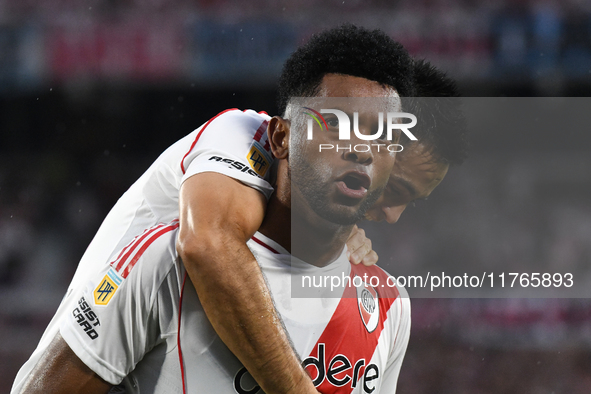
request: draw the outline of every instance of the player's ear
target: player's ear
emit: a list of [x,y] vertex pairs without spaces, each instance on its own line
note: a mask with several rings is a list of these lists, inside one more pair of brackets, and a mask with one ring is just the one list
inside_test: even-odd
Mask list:
[[270,120],[267,128],[268,138],[272,152],[277,159],[287,159],[289,152],[290,124],[290,121],[277,116],[275,116]]

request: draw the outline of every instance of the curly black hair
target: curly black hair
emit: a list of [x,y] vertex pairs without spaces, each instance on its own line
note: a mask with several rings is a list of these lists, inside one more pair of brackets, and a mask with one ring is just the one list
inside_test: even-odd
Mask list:
[[460,165],[467,157],[468,146],[466,121],[462,111],[459,91],[454,80],[425,60],[415,60],[414,67],[414,76],[417,96],[403,101],[403,106],[417,117],[418,122],[416,127],[411,131],[418,138],[418,142],[426,146],[434,156],[437,161],[453,165]]
[[425,59],[416,59],[414,62],[414,70],[415,84],[418,97],[461,97],[460,93],[455,81],[446,74],[446,73],[439,70]]
[[410,96],[414,95],[413,62],[409,55],[402,45],[392,39],[380,30],[370,30],[350,24],[345,24],[338,27],[324,31],[315,35],[305,44],[297,49],[285,62],[279,81],[278,94],[278,105],[279,113],[284,114],[289,100],[293,97],[307,97],[316,95],[322,79],[328,73],[348,75],[365,78],[396,89],[400,96]]

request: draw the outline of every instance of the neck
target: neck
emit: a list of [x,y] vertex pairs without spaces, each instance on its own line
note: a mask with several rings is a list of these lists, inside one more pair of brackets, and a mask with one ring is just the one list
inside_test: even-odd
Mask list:
[[290,199],[286,201],[274,193],[269,202],[266,214],[259,232],[272,239],[286,249],[294,256],[303,261],[319,267],[326,266],[339,257],[352,230],[352,226],[344,226],[331,223],[312,212],[305,202],[299,204],[295,202],[304,200],[296,198],[292,208]]

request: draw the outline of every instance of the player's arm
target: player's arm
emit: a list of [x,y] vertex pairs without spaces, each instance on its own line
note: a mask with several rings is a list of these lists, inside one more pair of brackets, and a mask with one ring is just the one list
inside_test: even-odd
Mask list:
[[248,248],[246,243],[262,223],[266,205],[266,198],[258,191],[222,174],[211,172],[205,172],[190,177],[183,184],[180,191],[180,230],[177,249],[196,290],[206,314],[219,336],[244,365],[266,393],[317,393],[309,377],[300,365],[300,361],[292,348],[275,308],[258,263]]
[[108,392],[112,386],[101,378],[80,360],[58,333],[49,346],[45,353],[29,376],[20,393],[35,394],[104,394]]

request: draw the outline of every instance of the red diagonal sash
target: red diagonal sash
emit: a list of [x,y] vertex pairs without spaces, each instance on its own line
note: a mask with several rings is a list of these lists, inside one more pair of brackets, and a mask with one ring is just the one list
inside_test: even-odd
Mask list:
[[[365,384],[361,380],[366,373],[365,380],[369,381],[379,377],[377,366],[369,364],[376,349],[389,309],[399,295],[397,288],[387,286],[388,275],[380,268],[375,266],[367,267],[360,265],[352,265],[350,276],[352,280],[356,275],[368,282],[372,276],[379,278],[379,284],[377,288],[372,288],[371,294],[377,293],[379,308],[379,320],[376,327],[370,332],[364,323],[363,308],[360,306],[356,288],[352,286],[347,287],[333,315],[309,356],[304,362],[304,366],[312,378],[318,390],[324,394],[341,393],[350,393],[358,384]],[[372,283],[376,284],[378,280],[374,279]]]

